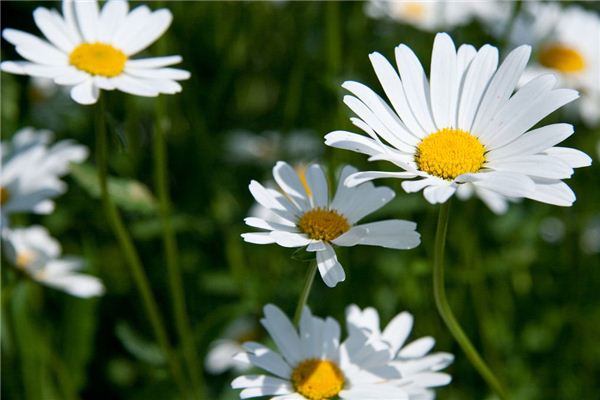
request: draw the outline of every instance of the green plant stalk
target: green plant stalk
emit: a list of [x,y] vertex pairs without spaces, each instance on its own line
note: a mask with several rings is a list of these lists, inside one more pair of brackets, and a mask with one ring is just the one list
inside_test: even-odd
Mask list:
[[154,296],[140,259],[120,215],[109,194],[107,174],[108,165],[107,158],[107,136],[105,120],[105,108],[103,96],[101,95],[96,106],[96,160],[102,203],[107,217],[132,274],[143,302],[145,310],[150,321],[156,339],[166,359],[174,379],[182,394],[186,394],[186,388],[178,361],[169,343],[168,337]]
[[168,176],[166,142],[164,127],[164,121],[166,117],[163,100],[158,97],[155,110],[156,118],[153,141],[154,153],[154,179],[159,202],[159,213],[161,221],[163,245],[165,254],[168,276],[168,281],[175,321],[176,329],[182,343],[183,357],[186,363],[194,393],[201,398],[206,398],[201,367],[197,357],[198,353],[195,344],[185,302],[184,288],[181,273],[176,237],[171,222],[171,203],[168,186]]
[[441,205],[439,214],[435,240],[434,259],[433,282],[435,302],[439,313],[449,330],[464,352],[471,363],[486,382],[498,395],[502,400],[508,400],[508,394],[474,347],[456,319],[447,301],[444,283],[444,256],[446,236],[449,217],[450,201],[448,201]]
[[306,304],[313,284],[317,269],[317,264],[316,260],[311,262],[309,269],[306,276],[306,280],[303,288],[295,311],[294,318],[294,325],[299,326],[300,321],[302,314],[303,309]]

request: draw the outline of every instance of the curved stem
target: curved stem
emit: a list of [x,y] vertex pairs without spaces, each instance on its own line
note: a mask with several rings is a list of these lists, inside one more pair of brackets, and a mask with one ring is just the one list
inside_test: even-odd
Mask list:
[[450,201],[441,205],[436,234],[434,256],[433,284],[434,288],[434,295],[437,308],[440,315],[456,341],[457,341],[471,363],[482,377],[493,390],[504,400],[508,399],[507,393],[498,380],[479,354],[465,333],[456,319],[447,301],[444,283],[444,254],[449,215]]
[[308,297],[310,293],[317,269],[317,264],[316,260],[311,262],[309,269],[307,273],[306,280],[302,291],[295,311],[294,320],[294,325],[298,326],[301,318],[303,309],[307,302]]
[[146,313],[150,321],[156,339],[165,356],[175,382],[183,394],[186,391],[179,364],[169,343],[166,331],[154,296],[140,259],[118,211],[109,194],[107,174],[108,165],[107,158],[107,137],[103,96],[100,96],[96,108],[96,162],[102,202],[106,216],[121,248],[134,279],[143,302]]
[[169,289],[172,299],[172,304],[176,328],[182,344],[183,354],[189,373],[194,392],[201,398],[205,397],[202,379],[202,371],[197,357],[198,353],[195,344],[191,327],[186,308],[184,291],[178,254],[176,236],[171,223],[171,202],[168,187],[168,179],[167,156],[164,127],[165,117],[163,99],[159,98],[156,101],[156,115],[154,145],[154,177],[159,203],[159,211],[162,229],[162,236],[167,268]]

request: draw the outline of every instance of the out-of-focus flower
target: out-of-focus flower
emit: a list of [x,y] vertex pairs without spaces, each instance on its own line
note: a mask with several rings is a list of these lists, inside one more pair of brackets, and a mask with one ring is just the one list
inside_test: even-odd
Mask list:
[[511,7],[510,2],[492,1],[466,1],[446,0],[418,1],[396,0],[370,0],[366,5],[366,11],[369,16],[376,18],[390,18],[399,22],[409,24],[423,30],[430,31],[449,30],[468,23],[476,18],[486,21],[502,17],[506,19],[510,14]]
[[0,174],[0,196],[1,214],[0,227],[6,226],[8,214],[22,212],[31,212],[39,214],[47,214],[53,211],[55,204],[50,200],[66,191],[66,184],[58,178],[67,174],[70,162],[82,162],[88,155],[88,151],[85,146],[76,144],[70,140],[59,141],[52,146],[48,146],[52,138],[52,133],[48,131],[37,131],[32,128],[24,128],[16,133],[10,143],[2,142],[0,154],[2,167]]
[[242,234],[245,241],[257,244],[267,244],[276,243],[284,247],[305,247],[308,252],[316,252],[316,259],[321,276],[326,285],[333,287],[338,283],[345,280],[345,272],[338,260],[332,245],[342,246],[371,245],[397,249],[412,249],[420,244],[420,236],[415,230],[417,225],[413,222],[401,220],[389,220],[356,225],[359,220],[382,207],[395,197],[395,193],[387,187],[376,187],[371,183],[352,188],[345,187],[343,183],[348,176],[356,172],[355,168],[346,166],[342,171],[338,187],[332,201],[330,201],[328,183],[324,172],[319,165],[314,164],[307,167],[304,174],[299,174],[287,163],[279,161],[273,169],[273,175],[282,192],[266,188],[256,181],[252,181],[249,188],[256,201],[284,220],[279,222],[252,217],[245,218],[246,225],[269,231]]
[[543,240],[549,243],[557,243],[561,241],[564,237],[565,233],[565,225],[561,219],[554,217],[546,217],[541,221],[538,229],[539,233]]
[[542,73],[552,72],[558,76],[560,84],[579,90],[582,98],[575,103],[583,120],[591,126],[600,123],[600,18],[596,13],[574,6],[564,8],[558,3],[543,3],[535,1],[523,2],[523,10],[515,21],[514,27],[511,35],[511,41],[514,46],[527,43],[532,45],[534,49],[533,59],[535,63],[527,68],[521,80],[522,85]]
[[258,343],[250,342],[244,344],[245,352],[237,355],[236,359],[243,361],[267,371],[271,375],[247,375],[236,378],[232,383],[233,389],[241,389],[240,398],[248,398],[269,396],[273,399],[316,400],[326,400],[335,398],[368,400],[381,399],[393,400],[419,398],[410,396],[418,392],[430,382],[448,383],[449,377],[445,374],[430,372],[419,375],[404,377],[397,365],[388,344],[378,339],[367,329],[353,329],[345,340],[341,341],[339,324],[331,318],[321,319],[312,315],[306,306],[301,317],[299,331],[295,328],[283,312],[273,305],[264,306],[265,319],[260,320],[279,349],[280,354]]
[[181,62],[180,55],[132,60],[131,56],[145,49],[160,37],[170,25],[172,16],[169,10],[163,9],[152,12],[146,5],[139,6],[130,12],[127,0],[109,0],[100,10],[96,1],[63,0],[62,16],[57,11],[39,7],[34,12],[35,23],[48,41],[43,40],[28,33],[12,29],[4,29],[2,36],[16,47],[16,51],[28,61],[6,61],[1,64],[2,70],[13,73],[53,79],[54,84],[72,86],[71,97],[80,104],[92,104],[97,101],[100,90],[118,90],[140,96],[156,96],[161,93],[173,94],[181,91],[181,86],[176,81],[190,78],[189,71],[165,67]]
[[343,131],[330,132],[325,138],[328,145],[369,155],[371,160],[383,160],[391,162],[402,170],[398,172],[371,171],[354,174],[345,181],[347,185],[353,186],[378,178],[419,179],[401,182],[405,192],[416,192],[424,189],[424,196],[432,204],[446,202],[462,185],[469,184],[474,192],[496,212],[504,212],[507,199],[526,198],[561,206],[570,206],[575,200],[575,194],[562,180],[571,177],[574,168],[589,166],[591,158],[579,150],[554,146],[573,134],[573,126],[562,123],[549,125],[530,130],[540,120],[563,105],[579,97],[575,90],[555,88],[556,78],[548,74],[537,77],[513,94],[530,54],[530,46],[521,46],[510,53],[498,68],[498,49],[487,44],[478,51],[470,45],[462,45],[457,51],[451,38],[443,32],[435,37],[432,55],[430,83],[416,55],[402,43],[395,50],[399,73],[379,52],[370,55],[375,71],[394,109],[370,88],[357,82],[346,82],[342,85],[355,96],[345,96],[344,101],[358,117],[350,120],[369,136]]
[[596,216],[590,219],[583,230],[580,241],[580,245],[583,251],[587,254],[596,254],[600,253],[600,216],[596,215]]
[[242,344],[247,341],[254,341],[260,338],[261,334],[260,329],[255,319],[248,317],[241,317],[234,320],[225,330],[221,338],[214,341],[210,344],[210,347],[205,359],[205,367],[206,371],[212,374],[219,374],[231,369],[237,372],[242,372],[249,369],[249,364],[235,359],[234,355],[244,351]]
[[414,320],[413,316],[407,312],[402,312],[394,317],[382,332],[380,328],[379,313],[373,308],[369,307],[362,310],[356,305],[350,305],[346,311],[346,324],[349,332],[358,331],[368,329],[373,337],[388,344],[395,361],[394,365],[400,372],[404,379],[414,381],[409,390],[410,399],[432,399],[436,396],[430,388],[448,384],[451,380],[450,375],[443,373],[437,373],[453,362],[454,358],[453,354],[442,352],[427,354],[435,346],[435,339],[429,336],[420,338],[409,343],[405,343],[411,332]]
[[301,160],[309,160],[318,157],[322,148],[320,140],[310,131],[306,130],[295,130],[288,134],[284,134],[274,131],[266,131],[260,134],[253,133],[248,131],[235,131],[228,134],[225,145],[227,158],[230,162],[239,163],[250,163],[271,164],[280,159],[287,159],[293,162]]
[[104,293],[104,286],[98,278],[76,272],[84,266],[82,260],[74,257],[67,257],[61,258],[61,248],[59,243],[51,237],[46,229],[40,226],[32,226],[27,228],[8,229],[3,232],[4,247],[7,258],[14,266],[28,275],[34,280],[45,285],[65,292],[71,295],[84,298],[99,296]]

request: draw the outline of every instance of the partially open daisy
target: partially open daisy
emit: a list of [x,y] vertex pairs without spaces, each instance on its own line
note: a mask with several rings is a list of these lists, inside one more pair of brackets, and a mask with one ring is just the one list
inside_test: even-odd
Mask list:
[[30,212],[38,214],[47,214],[53,211],[54,205],[51,199],[63,193],[66,189],[66,184],[58,178],[68,173],[68,167],[71,162],[81,162],[87,157],[88,153],[86,146],[76,144],[70,140],[64,140],[48,147],[52,137],[52,133],[48,131],[37,131],[31,128],[24,128],[14,135],[11,142],[2,142],[0,154],[2,167],[0,174],[0,227],[4,227],[7,223],[8,216],[14,213],[25,212]]
[[175,81],[189,78],[189,71],[165,67],[181,62],[181,56],[173,56],[139,59],[130,59],[133,55],[145,49],[162,35],[170,25],[172,18],[170,11],[163,9],[152,12],[148,7],[142,5],[129,12],[128,2],[121,0],[108,0],[100,11],[96,1],[63,0],[62,16],[55,10],[50,10],[40,7],[34,11],[35,22],[48,41],[40,39],[28,33],[12,29],[5,29],[2,34],[5,39],[16,46],[16,51],[28,61],[6,61],[1,64],[2,70],[13,73],[53,79],[57,85],[73,86],[70,95],[77,103],[92,104],[97,101],[100,89],[107,90],[117,89],[127,93],[142,96],[156,96],[161,93],[173,94],[181,91],[181,86]]
[[530,54],[530,46],[522,46],[511,52],[498,68],[498,49],[487,44],[478,51],[470,45],[463,45],[457,51],[451,38],[443,32],[435,37],[432,55],[430,83],[416,55],[404,44],[395,49],[399,73],[379,52],[369,55],[376,73],[394,109],[368,87],[357,82],[346,82],[342,85],[355,96],[345,96],[344,101],[359,118],[352,118],[352,122],[369,136],[342,131],[331,132],[326,137],[326,145],[368,154],[371,160],[387,160],[403,170],[396,172],[360,172],[349,177],[346,182],[350,187],[373,179],[389,177],[418,180],[401,182],[406,192],[424,191],[425,198],[431,203],[444,203],[462,186],[468,183],[489,206],[488,198],[528,198],[555,205],[570,206],[575,200],[574,192],[561,180],[571,177],[574,168],[590,165],[591,160],[586,154],[574,149],[554,146],[573,134],[573,126],[563,123],[553,124],[530,130],[536,123],[559,107],[576,99],[578,95],[575,90],[555,88],[556,80],[552,75],[542,75],[532,80],[513,94]]
[[265,318],[261,321],[279,350],[280,354],[258,343],[248,342],[244,344],[245,352],[237,355],[236,359],[243,361],[268,372],[272,375],[247,375],[236,378],[232,383],[233,389],[243,389],[240,394],[241,399],[265,396],[278,400],[316,400],[345,399],[364,400],[387,399],[409,399],[411,384],[401,385],[402,378],[398,370],[391,365],[392,356],[387,346],[370,335],[368,331],[354,330],[342,343],[340,337],[340,325],[331,318],[322,319],[313,316],[308,308],[304,309],[298,331],[282,311],[272,305],[268,305],[264,307]]
[[16,268],[25,273],[34,280],[45,285],[65,292],[71,295],[84,298],[102,295],[104,291],[104,286],[98,278],[77,272],[83,265],[82,259],[72,257],[61,258],[61,248],[59,243],[51,237],[46,229],[40,226],[30,226],[32,227],[4,230],[2,236],[6,257]]
[[562,84],[579,90],[582,96],[576,104],[584,121],[591,125],[600,123],[600,17],[594,11],[588,11],[576,6],[564,7],[557,3],[526,2],[514,25],[510,41],[515,45],[530,43],[536,50],[533,57],[534,64],[527,68],[521,80],[523,84],[541,73],[552,72],[558,76]]
[[442,352],[428,354],[435,344],[435,339],[429,336],[423,337],[406,344],[407,339],[412,329],[414,318],[409,312],[403,312],[395,316],[389,323],[382,332],[380,328],[380,322],[378,313],[375,309],[370,307],[362,310],[356,305],[350,305],[346,311],[346,324],[349,332],[367,329],[377,340],[381,340],[388,345],[395,360],[394,365],[400,372],[405,382],[410,382],[406,389],[410,394],[410,399],[434,398],[434,392],[429,388],[447,385],[451,380],[450,375],[438,372],[453,362],[454,358],[453,354]]
[[318,164],[309,165],[303,173],[299,174],[288,164],[280,161],[273,167],[273,175],[282,192],[266,188],[256,181],[252,181],[249,188],[257,202],[281,218],[278,222],[254,217],[245,218],[246,225],[266,230],[269,232],[247,233],[242,235],[245,241],[258,244],[276,243],[284,247],[306,247],[307,251],[316,253],[316,258],[319,270],[324,282],[331,287],[345,280],[345,272],[338,260],[332,245],[345,246],[353,246],[358,244],[379,246],[396,249],[412,249],[420,244],[420,236],[415,230],[417,225],[413,222],[401,220],[388,220],[356,225],[359,220],[382,207],[395,197],[395,193],[387,187],[376,187],[370,183],[353,188],[343,186],[344,179],[357,171],[353,167],[347,166],[343,168],[336,193],[330,202],[328,184],[324,172]]

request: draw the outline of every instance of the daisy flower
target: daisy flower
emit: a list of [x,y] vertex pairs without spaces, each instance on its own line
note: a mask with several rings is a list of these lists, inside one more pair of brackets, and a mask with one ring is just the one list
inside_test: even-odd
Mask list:
[[366,5],[366,13],[373,18],[389,18],[405,24],[412,25],[419,29],[433,32],[442,29],[451,29],[468,23],[475,18],[478,17],[486,21],[492,18],[498,18],[505,15],[510,16],[511,6],[509,2],[485,1],[460,1],[448,0],[428,1],[370,0]]
[[284,247],[305,247],[308,252],[315,252],[319,271],[326,285],[333,287],[345,279],[345,272],[338,260],[332,245],[343,246],[353,246],[358,244],[378,246],[396,249],[412,249],[420,244],[420,235],[415,231],[416,223],[402,220],[389,220],[356,225],[359,220],[382,207],[395,197],[395,193],[387,187],[376,187],[370,183],[352,188],[345,187],[342,182],[357,170],[347,165],[343,168],[337,191],[330,202],[328,184],[323,170],[317,163],[307,167],[304,174],[299,174],[287,163],[280,161],[273,167],[273,176],[281,191],[266,188],[256,181],[252,181],[249,188],[257,202],[282,219],[278,222],[254,217],[245,218],[246,225],[266,230],[269,232],[247,233],[242,235],[245,241],[258,244],[267,244],[276,243]]
[[0,153],[2,168],[0,172],[0,226],[5,226],[7,218],[10,214],[21,212],[31,212],[39,214],[47,214],[53,211],[54,205],[51,199],[65,192],[67,185],[58,178],[68,173],[68,167],[71,162],[81,162],[89,155],[86,146],[76,144],[70,140],[60,141],[49,147],[52,136],[51,131],[38,131],[31,128],[24,128],[14,135],[11,142],[2,142]]
[[432,204],[445,202],[463,186],[472,190],[496,212],[505,211],[501,206],[508,199],[526,198],[561,206],[570,206],[575,200],[575,194],[562,180],[571,177],[573,169],[589,165],[592,160],[579,150],[554,146],[573,134],[573,127],[563,122],[530,129],[553,111],[577,98],[579,93],[570,89],[556,88],[556,78],[548,74],[537,77],[512,94],[530,56],[530,46],[522,46],[512,51],[498,68],[498,49],[487,44],[478,51],[470,45],[462,45],[457,52],[451,37],[439,32],[434,41],[429,82],[419,61],[410,48],[402,44],[395,49],[399,73],[380,53],[371,53],[370,59],[385,92],[391,101],[393,109],[374,91],[359,82],[346,82],[342,85],[354,95],[345,96],[344,101],[358,117],[350,120],[368,136],[342,131],[331,132],[325,138],[328,145],[369,155],[371,160],[390,161],[402,170],[394,172],[371,171],[354,174],[346,180],[346,184],[354,186],[373,179],[390,177],[415,180],[401,182],[406,193],[424,190],[424,197]]
[[2,33],[4,39],[14,45],[17,52],[28,61],[6,61],[1,64],[2,70],[12,73],[53,79],[54,84],[72,86],[70,93],[73,100],[81,104],[92,104],[97,101],[100,90],[118,90],[140,96],[156,96],[161,93],[172,94],[181,92],[181,86],[176,81],[190,78],[189,72],[167,67],[181,61],[180,55],[132,60],[132,56],[148,47],[166,31],[173,19],[170,11],[163,9],[152,12],[146,5],[139,6],[130,12],[128,4],[125,0],[109,0],[100,10],[96,1],[64,0],[62,4],[62,16],[57,11],[39,7],[34,12],[34,21],[47,40],[41,39],[28,33],[12,29],[5,29]]
[[278,348],[278,353],[258,343],[248,342],[244,344],[245,352],[237,355],[236,359],[267,371],[271,375],[246,375],[236,378],[232,383],[233,389],[242,389],[240,399],[267,396],[274,400],[328,400],[336,398],[344,399],[365,400],[384,399],[388,400],[409,399],[413,383],[412,378],[403,378],[392,364],[392,356],[387,345],[371,336],[367,330],[355,330],[341,343],[339,323],[331,318],[323,319],[313,316],[308,308],[304,308],[298,331],[280,309],[272,305],[266,305],[264,309],[265,318],[261,321]]
[[46,229],[40,226],[33,226],[26,228],[9,229],[3,232],[4,246],[6,257],[13,265],[39,283],[65,292],[73,296],[85,298],[99,296],[104,293],[104,286],[98,278],[77,272],[83,265],[82,259],[73,257],[61,258],[61,248],[59,243],[51,237]]
[[514,28],[511,35],[511,42],[515,45],[530,43],[535,50],[533,57],[534,64],[527,68],[521,80],[522,85],[539,74],[550,72],[556,74],[562,84],[579,90],[582,96],[576,105],[583,120],[590,125],[598,124],[600,120],[600,18],[596,13],[574,6],[563,8],[558,4],[550,3],[524,2],[524,10],[515,21]]
[[206,371],[212,374],[219,374],[231,369],[237,372],[242,372],[249,369],[249,364],[234,359],[234,355],[244,351],[242,344],[247,341],[259,339],[261,335],[258,324],[254,318],[248,317],[241,317],[234,320],[225,330],[221,338],[214,341],[210,344],[208,352],[205,359],[205,367]]
[[435,398],[434,392],[428,388],[446,385],[452,380],[448,374],[438,372],[453,362],[454,356],[449,353],[440,352],[427,355],[435,344],[435,339],[429,336],[420,338],[405,345],[406,340],[410,334],[414,319],[410,313],[403,312],[394,317],[382,332],[380,328],[379,316],[376,310],[370,307],[362,310],[357,305],[350,305],[346,311],[346,322],[348,331],[352,332],[367,329],[377,339],[387,343],[395,360],[394,364],[404,378],[414,380],[409,389],[411,399],[431,399]]

